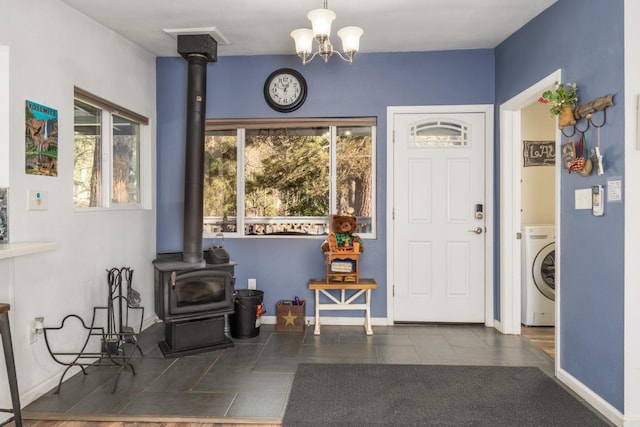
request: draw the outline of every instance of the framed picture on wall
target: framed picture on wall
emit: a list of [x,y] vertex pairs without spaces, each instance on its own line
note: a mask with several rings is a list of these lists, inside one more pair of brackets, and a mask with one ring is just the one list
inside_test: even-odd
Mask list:
[[27,174],[48,176],[57,176],[58,172],[57,168],[58,160],[58,112],[56,109],[39,104],[26,99],[25,114],[25,171]]

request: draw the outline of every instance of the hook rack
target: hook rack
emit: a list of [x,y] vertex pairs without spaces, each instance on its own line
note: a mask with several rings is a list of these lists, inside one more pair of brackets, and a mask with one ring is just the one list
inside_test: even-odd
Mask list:
[[[613,106],[613,94],[609,94],[598,98],[588,103],[580,105],[574,112],[574,118],[577,120],[586,119],[586,126],[584,129],[580,129],[577,124],[562,126],[560,128],[562,133],[565,137],[570,138],[575,135],[576,131],[580,133],[585,133],[592,125],[596,128],[602,128],[606,123],[606,109],[611,106]],[[599,125],[593,122],[593,114],[598,111],[602,111],[603,115],[602,121]],[[564,129],[568,127],[573,127],[573,133],[567,134]]]

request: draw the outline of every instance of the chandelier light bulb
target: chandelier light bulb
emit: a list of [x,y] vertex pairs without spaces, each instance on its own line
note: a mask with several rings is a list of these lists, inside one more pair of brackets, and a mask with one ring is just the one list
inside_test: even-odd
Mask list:
[[362,28],[354,26],[348,26],[350,27],[345,27],[339,30],[337,34],[340,38],[342,40],[343,52],[351,55],[357,53],[359,50],[359,42],[360,38],[363,33]]
[[317,38],[320,37],[329,37],[331,32],[331,25],[333,21],[336,17],[336,15],[332,10],[326,9],[314,9],[308,13],[307,17],[308,17],[312,24],[313,36]]
[[296,51],[299,56],[308,55],[312,52],[313,33],[311,29],[295,29],[290,34],[293,39],[294,38]]

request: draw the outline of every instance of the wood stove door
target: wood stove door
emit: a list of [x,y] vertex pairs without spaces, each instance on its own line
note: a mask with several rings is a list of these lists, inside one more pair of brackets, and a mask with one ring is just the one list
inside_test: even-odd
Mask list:
[[196,315],[205,313],[216,315],[223,315],[233,312],[233,287],[231,274],[225,271],[206,269],[201,269],[182,272],[171,271],[168,287],[168,294],[170,316],[190,314]]

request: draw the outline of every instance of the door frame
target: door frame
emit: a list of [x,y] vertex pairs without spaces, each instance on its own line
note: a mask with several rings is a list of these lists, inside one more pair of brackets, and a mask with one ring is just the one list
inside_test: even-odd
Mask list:
[[[561,80],[561,70],[559,69],[500,105],[500,240],[499,244],[500,254],[500,320],[496,322],[496,328],[504,334],[521,334],[521,240],[517,237],[521,230],[521,139],[521,110],[537,101],[544,91],[553,87],[554,83]],[[561,247],[560,241],[561,207],[560,200],[561,162],[556,161],[555,170],[555,196],[556,206],[555,215],[556,237],[556,289],[559,290]],[[556,370],[559,362],[560,320],[559,312],[561,292],[556,291],[555,330]],[[556,125],[556,153],[560,152],[562,134]]]
[[386,220],[387,258],[387,324],[392,325],[394,321],[394,309],[393,296],[395,264],[393,243],[394,239],[393,215],[394,187],[394,119],[396,114],[414,114],[485,113],[485,119],[485,249],[484,275],[485,285],[485,326],[493,327],[494,323],[494,207],[494,178],[494,104],[475,104],[473,105],[446,105],[424,106],[393,106],[387,107],[387,174]]

